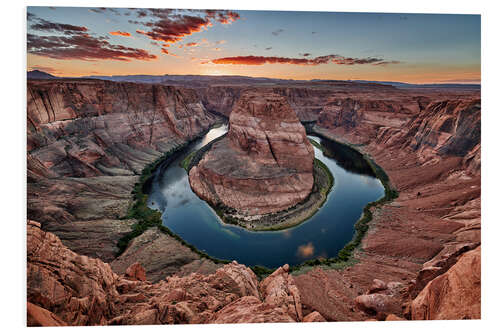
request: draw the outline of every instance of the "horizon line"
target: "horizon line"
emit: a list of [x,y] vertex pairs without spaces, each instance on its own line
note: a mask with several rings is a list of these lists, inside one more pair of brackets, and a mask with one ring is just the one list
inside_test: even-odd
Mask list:
[[427,85],[431,84],[436,85],[438,84],[443,85],[449,84],[468,85],[481,85],[481,80],[469,82],[448,80],[444,81],[438,81],[419,83],[413,83],[402,81],[378,80],[352,79],[337,79],[333,78],[325,79],[297,79],[273,77],[254,76],[246,75],[211,74],[167,74],[169,73],[161,74],[123,74],[101,75],[97,74],[76,76],[59,76],[43,71],[36,69],[26,71],[28,72],[36,71],[52,75],[56,78],[77,78],[106,77],[116,77],[121,76],[125,77],[130,76],[149,76],[153,77],[170,76],[181,76],[222,77],[237,77],[259,79],[281,80],[286,81],[303,81],[307,82],[316,81],[335,81],[368,83],[372,82],[389,83],[396,83],[412,85]]

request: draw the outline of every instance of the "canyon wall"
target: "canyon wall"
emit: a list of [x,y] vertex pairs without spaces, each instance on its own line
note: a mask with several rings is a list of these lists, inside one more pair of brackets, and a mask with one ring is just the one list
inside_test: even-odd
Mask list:
[[[398,190],[400,196],[391,203],[378,208],[372,208],[373,219],[370,223],[370,228],[362,243],[363,252],[354,254],[360,263],[343,270],[340,274],[319,269],[296,277],[296,282],[302,295],[308,295],[317,284],[335,286],[337,294],[352,299],[352,290],[346,289],[345,284],[358,288],[355,300],[333,308],[321,297],[303,299],[303,304],[311,308],[322,309],[321,314],[328,320],[344,319],[351,306],[379,320],[385,320],[390,312],[405,319],[479,319],[480,315],[481,174],[481,105],[478,92],[465,93],[459,96],[454,93],[434,91],[421,97],[421,91],[409,91],[403,104],[400,96],[385,95],[382,100],[360,95],[338,100],[323,109],[314,128],[320,134],[340,141],[356,144],[358,149],[372,157],[387,173],[393,187]],[[384,283],[381,289],[375,290],[376,281],[390,281],[392,287]]]
[[[420,89],[397,89],[390,86],[334,82],[325,84],[274,86],[257,90],[284,96],[300,121],[317,121],[314,129],[321,135],[352,144],[375,160],[386,172],[399,197],[385,206],[372,208],[373,219],[359,251],[354,252],[355,263],[338,270],[320,266],[291,277],[283,267],[261,283],[245,266],[234,264],[220,266],[202,258],[175,239],[153,228],[134,239],[124,253],[118,256],[118,240],[130,232],[137,220],[125,218],[132,199],[132,190],[143,168],[164,154],[181,146],[208,128],[216,119],[208,110],[229,117],[236,102],[250,87],[236,85],[188,88],[106,81],[65,79],[61,80],[29,80],[27,94],[27,178],[28,218],[39,221],[28,224],[28,324],[33,325],[148,324],[170,323],[338,320],[460,319],[480,317],[481,197],[481,107],[479,91]],[[140,269],[133,265],[138,261],[144,268],[146,282]],[[248,134],[247,130],[239,132],[238,141]]]
[[[131,192],[144,167],[164,154],[181,146],[206,130],[216,119],[207,112],[194,90],[147,84],[123,83],[94,80],[66,80],[28,80],[27,94],[28,192],[28,216],[39,221],[44,230],[54,232],[71,250],[110,262],[115,259],[118,252],[117,241],[131,231],[131,227],[136,221],[132,219],[124,219],[132,199]],[[169,243],[172,249],[184,248],[179,242],[163,234],[157,240]],[[186,264],[199,257],[191,253],[182,264]]]

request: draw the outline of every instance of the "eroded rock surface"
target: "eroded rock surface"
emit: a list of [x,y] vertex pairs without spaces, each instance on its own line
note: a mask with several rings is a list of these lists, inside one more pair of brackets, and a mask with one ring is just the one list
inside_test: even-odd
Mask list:
[[414,320],[442,320],[481,319],[481,264],[480,247],[477,248],[462,255],[458,261],[447,271],[429,282],[411,304],[411,318]]
[[[132,190],[145,166],[186,143],[207,129],[216,119],[207,112],[194,90],[160,85],[142,84],[84,79],[66,80],[28,80],[27,113],[28,217],[40,221],[43,229],[57,234],[66,246],[79,253],[111,262],[118,254],[118,241],[132,230],[131,226],[138,221],[125,218],[132,199]],[[158,266],[150,267],[144,262],[147,271],[157,270]],[[189,256],[193,260],[198,260],[199,256]]]
[[215,143],[198,164],[189,171],[189,178],[191,186],[200,197],[215,205],[221,204],[227,207],[233,208],[245,215],[253,215],[266,214],[286,209],[305,199],[313,188],[313,164],[314,154],[313,149],[307,138],[305,130],[284,97],[275,94],[251,91],[244,93],[230,114],[230,125],[227,137]]
[[[195,273],[182,277],[175,275],[155,283],[148,282],[143,269],[138,263],[132,264],[126,271],[126,275],[118,275],[112,271],[110,265],[99,260],[76,254],[63,245],[54,234],[42,231],[38,223],[30,222],[27,227],[28,235],[28,283],[27,287],[28,301],[28,325],[33,326],[132,324],[230,323],[269,322],[294,322],[302,320],[300,296],[286,265],[280,268],[261,283],[249,268],[235,262],[222,266],[213,273],[206,275]],[[321,316],[317,314],[307,317],[307,321],[321,321]]]

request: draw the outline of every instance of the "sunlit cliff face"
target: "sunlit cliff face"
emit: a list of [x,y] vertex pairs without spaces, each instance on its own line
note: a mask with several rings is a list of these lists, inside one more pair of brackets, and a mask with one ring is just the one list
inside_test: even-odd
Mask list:
[[158,74],[233,75],[307,80],[318,79],[399,81],[414,83],[480,83],[480,15],[374,14],[370,13],[298,12],[277,12],[255,11],[101,8],[55,7],[29,7],[27,11],[27,66],[29,70],[37,69],[58,76]]

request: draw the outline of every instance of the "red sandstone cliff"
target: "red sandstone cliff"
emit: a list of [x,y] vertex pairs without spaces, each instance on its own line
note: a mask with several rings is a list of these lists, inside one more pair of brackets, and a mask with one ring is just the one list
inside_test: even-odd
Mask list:
[[[327,271],[323,275],[305,274],[297,277],[296,281],[301,294],[307,295],[316,283],[339,285],[338,279],[359,288],[354,306],[374,318],[385,320],[390,312],[408,319],[480,319],[480,245],[481,239],[480,186],[481,182],[480,161],[481,106],[477,94],[473,93],[450,99],[449,95],[429,94],[430,98],[415,97],[419,109],[399,107],[397,97],[390,108],[387,95],[383,104],[365,97],[338,100],[335,105],[323,108],[315,128],[321,133],[341,141],[364,144],[359,149],[369,154],[388,174],[392,184],[399,190],[399,197],[392,203],[373,210],[374,218],[362,244],[363,252],[354,254],[360,262],[337,275]],[[344,311],[327,307],[321,298],[302,298],[306,306],[317,309],[324,308],[322,314],[329,320],[341,319]],[[374,278],[399,283],[402,288],[395,292],[387,286],[377,292],[370,292]],[[340,286],[337,291],[342,295],[350,295]],[[350,305],[340,307],[348,309]]]
[[[259,283],[254,273],[248,268],[235,262],[225,265],[209,276],[193,273],[185,277],[173,276],[156,283],[148,282],[141,266],[137,264],[132,265],[125,275],[118,275],[112,271],[110,266],[100,260],[79,255],[66,248],[55,235],[41,230],[37,222],[29,221],[27,226],[28,260],[27,266],[28,282],[27,288],[28,302],[28,326],[155,324],[219,323],[280,322],[294,322],[303,320],[300,296],[292,278],[287,272],[289,266],[284,266]],[[320,314],[316,313],[306,319],[318,321],[323,320]]]
[[[131,190],[144,166],[208,127],[214,121],[204,110],[204,105],[215,109],[224,104],[229,109],[239,97],[238,89],[220,87],[223,98],[206,96],[201,99],[193,90],[143,84],[117,83],[93,80],[28,81],[28,217],[42,222],[42,232],[35,224],[28,227],[28,324],[48,325],[116,323],[233,322],[298,320],[297,289],[302,307],[303,321],[318,320],[411,319],[455,319],[480,317],[480,265],[481,199],[480,101],[478,92],[397,89],[376,86],[339,85],[273,90],[285,96],[301,121],[319,118],[316,130],[343,141],[365,144],[358,148],[369,154],[384,168],[400,195],[393,203],[373,210],[374,216],[360,252],[355,253],[357,264],[338,271],[321,267],[293,277],[279,273],[279,283],[259,283],[258,295],[243,296],[227,264],[222,270],[202,259],[171,237],[152,229],[135,239],[125,253],[115,259],[118,239],[129,232],[135,220],[122,220],[131,199]],[[180,276],[153,284],[122,275],[137,260],[144,266],[148,280],[159,281],[176,272]],[[287,295],[269,302],[264,286],[276,284],[275,295]],[[173,285],[194,291],[186,296]],[[247,269],[238,264],[234,269],[243,274]]]
[[[215,120],[205,109],[194,90],[159,85],[123,83],[95,80],[28,80],[27,94],[28,184],[28,216],[42,223],[42,229],[56,233],[67,246],[81,254],[89,255],[109,262],[116,258],[118,240],[130,231],[135,220],[123,220],[132,199],[131,192],[143,168],[169,151],[185,143],[208,128]],[[183,248],[181,244],[165,235],[157,237],[158,242],[167,243],[169,250]],[[200,259],[189,251],[182,265]],[[159,269],[164,274],[172,268]]]
[[307,138],[305,130],[284,97],[270,93],[250,91],[242,95],[231,113],[227,137],[214,144],[198,164],[189,171],[190,185],[199,196],[215,205],[222,204],[246,215],[255,215],[266,214],[286,209],[305,199],[313,188],[313,164],[314,154],[313,149]]

